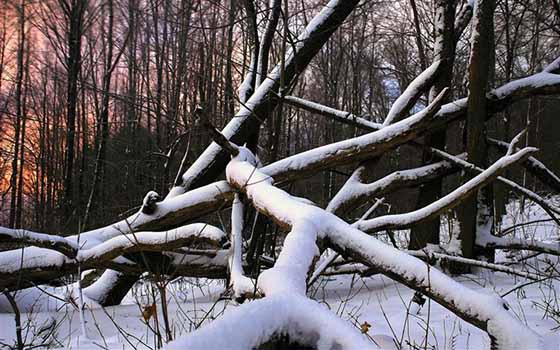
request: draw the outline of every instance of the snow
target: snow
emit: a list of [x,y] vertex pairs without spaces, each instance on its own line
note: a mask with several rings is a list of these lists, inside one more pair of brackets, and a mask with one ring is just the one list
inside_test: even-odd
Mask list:
[[[444,161],[412,169],[403,170],[399,170],[369,184],[365,184],[360,181],[360,174],[363,170],[363,167],[358,168],[347,181],[341,189],[333,198],[329,203],[326,209],[327,211],[334,212],[346,203],[359,196],[375,196],[383,193],[386,188],[396,183],[411,181],[427,176],[443,168],[450,169],[454,166],[448,162]],[[464,157],[463,154],[458,157]]]
[[228,312],[223,317],[177,341],[171,343],[166,349],[171,350],[178,349],[221,349],[242,350],[251,349],[275,336],[288,335],[292,341],[297,341],[303,345],[316,346],[317,350],[340,349],[373,349],[378,348],[372,343],[368,342],[366,337],[360,334],[358,330],[339,318],[325,307],[313,301],[295,294],[271,296],[242,306]]
[[[255,72],[250,69],[256,66],[256,59],[255,55],[251,55],[251,62],[249,66],[250,67],[242,82],[239,87],[238,91],[238,95],[241,103],[245,103],[250,97],[253,90],[252,81],[255,76]],[[181,187],[180,185],[176,187]]]
[[88,298],[99,303],[106,299],[107,294],[110,290],[110,286],[114,285],[118,280],[122,273],[113,270],[107,269],[103,273],[96,281],[87,287],[82,289],[84,295]]
[[[435,302],[427,301],[422,308],[410,303],[414,291],[379,274],[368,278],[346,275],[319,279],[318,283],[308,294],[317,302],[309,301],[297,296],[275,296],[249,302],[241,306],[217,300],[224,287],[218,283],[190,279],[169,283],[168,294],[171,323],[179,340],[168,346],[172,349],[231,349],[230,344],[240,344],[247,339],[263,339],[269,326],[279,326],[285,334],[302,329],[301,333],[290,335],[301,339],[318,339],[310,336],[315,329],[324,339],[345,339],[344,334],[355,334],[354,327],[366,322],[372,325],[368,333],[383,349],[395,348],[394,341],[406,349],[410,343],[422,349],[427,335],[428,348],[445,349],[489,349],[489,341],[485,333],[462,320]],[[85,310],[89,341],[81,343],[78,312],[67,304],[51,299],[38,290],[29,289],[18,293],[17,299],[27,297],[29,305],[36,305],[32,312],[22,314],[22,322],[38,328],[56,324],[54,348],[75,349],[91,350],[103,347],[111,349],[148,349],[153,346],[153,334],[142,321],[141,308],[133,303],[137,301],[143,305],[150,303],[151,297],[137,295],[137,289],[133,290],[123,305],[101,309],[92,302]],[[560,333],[555,329],[559,324],[541,308],[547,297],[560,289],[560,280],[551,280],[525,286],[505,297],[511,313],[538,333],[544,341],[543,349],[556,349],[560,343]],[[528,281],[498,272],[487,276],[470,274],[454,278],[460,288],[468,288],[479,293],[483,292],[491,301]],[[546,219],[547,215],[537,205],[509,203],[502,225],[508,227],[517,223]],[[538,223],[515,230],[515,237],[555,242],[560,238],[560,231],[555,224]],[[0,314],[0,341],[12,343],[15,338],[15,326],[12,313]],[[511,257],[498,250],[497,262],[515,261],[516,256]],[[336,319],[323,323],[323,317],[335,317],[325,306],[340,316],[342,320],[333,328]],[[48,291],[64,297],[68,291],[42,286]],[[0,297],[0,312],[11,312],[5,300]],[[218,324],[224,307],[225,315],[234,314],[238,315]],[[213,331],[203,327],[192,333],[198,323],[215,326]],[[263,305],[271,305],[265,312],[273,316],[269,318],[258,312]],[[542,256],[527,261],[533,266],[544,260]],[[288,297],[304,299],[302,303],[290,304]],[[391,255],[391,247],[380,245],[380,250],[390,250],[386,254]],[[358,344],[354,349],[363,349],[370,344]],[[222,259],[227,260],[228,252],[224,251]],[[395,255],[394,260],[400,259],[402,255]],[[246,322],[246,327],[235,321]],[[201,346],[187,347],[188,343]],[[222,327],[226,322],[231,328]],[[479,299],[475,295],[471,302]],[[159,314],[161,326],[164,322]],[[122,333],[114,324],[122,329]]]
[[474,317],[486,323],[488,332],[496,337],[499,345],[505,349],[541,349],[540,337],[515,318],[508,312],[506,303],[494,294],[483,293],[467,288],[436,269],[419,262],[411,256],[370,237],[358,230],[354,229],[342,231],[342,225],[338,225],[329,231],[328,237],[335,245],[360,252],[370,261],[374,262],[374,266],[385,271],[390,271],[413,283],[420,286],[443,302],[451,304],[467,317]]
[[78,245],[73,242],[66,239],[64,237],[35,232],[21,229],[11,229],[3,227],[0,227],[0,241],[4,241],[7,243],[16,243],[32,244],[44,247],[50,247],[57,250],[64,248],[64,252],[70,256],[75,255],[75,251],[78,249]]
[[[226,237],[222,230],[206,224],[190,224],[179,228],[163,232],[138,232],[134,234],[122,235],[115,237],[104,242],[100,242],[91,238],[80,237],[81,247],[75,260],[69,258],[58,252],[43,248],[31,247],[3,252],[0,256],[0,273],[8,274],[21,269],[52,269],[72,266],[80,262],[87,264],[95,259],[111,259],[120,264],[133,264],[126,259],[120,256],[124,250],[129,249],[139,244],[144,245],[154,245],[165,244],[183,239],[209,239],[215,241],[219,241]],[[67,239],[77,239],[76,235]]]
[[[443,305],[454,309],[460,317],[470,320],[482,328],[487,330],[501,348],[508,349],[538,349],[542,346],[540,337],[509,313],[507,304],[495,294],[483,293],[464,287],[438,270],[403,252],[389,246],[352,227],[337,217],[318,208],[304,204],[272,185],[272,180],[265,174],[247,162],[234,158],[226,167],[226,177],[233,186],[243,190],[259,210],[265,211],[275,219],[293,228],[286,238],[282,252],[274,267],[264,273],[259,280],[258,287],[267,295],[285,295],[291,292],[304,295],[305,291],[305,278],[318,251],[311,249],[318,237],[327,238],[339,251],[350,252],[353,258],[390,275],[408,285],[420,289]],[[494,176],[496,171],[527,156],[534,149],[526,148],[516,153],[504,156],[484,172],[467,183],[456,191],[462,191],[479,185],[486,179]],[[443,197],[444,203],[450,199]],[[239,154],[250,151],[245,150]]]
[[[288,319],[286,323],[297,325],[297,319],[314,318],[305,325],[318,324],[317,329],[323,329],[321,318],[328,315],[326,305],[344,320],[335,328],[327,328],[326,336],[340,327],[342,335],[355,330],[347,328],[355,321],[362,323],[367,321],[372,326],[368,333],[383,349],[392,349],[393,338],[407,348],[407,342],[421,347],[426,335],[425,326],[429,325],[428,348],[446,349],[489,349],[488,339],[483,332],[462,320],[434,302],[428,302],[418,311],[409,306],[413,291],[381,275],[364,278],[345,276],[323,278],[310,294],[319,304],[305,309],[300,313],[280,296],[274,297],[278,302],[270,311],[280,315],[293,314],[295,319]],[[153,347],[153,335],[143,322],[139,306],[134,305],[135,297],[131,293],[126,304],[103,309],[93,307],[87,308],[85,313],[90,341],[79,346],[83,350],[101,349],[96,343],[104,346],[103,337],[109,349],[150,349],[134,338],[140,339]],[[221,315],[221,310],[226,306],[226,315],[238,311],[241,307],[219,301],[215,306],[215,301],[223,289],[218,283],[206,287],[204,281],[200,286],[194,279],[190,282],[184,281],[170,284],[168,293],[171,322],[178,337],[187,334],[209,313],[203,324],[212,324],[212,319]],[[560,333],[554,330],[558,325],[534,304],[543,302],[543,293],[560,288],[560,282],[554,280],[551,285],[539,283],[523,287],[519,293],[511,293],[505,298],[511,310],[542,336],[545,342],[544,349],[556,349],[560,341]],[[62,344],[53,348],[76,349],[79,332],[78,312],[71,308],[59,313],[53,305],[50,309],[22,314],[24,324],[29,320],[36,328],[53,323],[59,324],[54,335]],[[241,327],[230,319],[231,329],[216,326],[224,335],[210,337],[204,342],[204,335],[212,334],[201,328],[196,341],[203,345],[192,349],[230,349],[228,342],[240,342],[238,335],[251,335],[259,336],[258,332],[276,321],[262,318]],[[468,275],[457,277],[456,281],[462,285],[477,291],[488,289],[502,295],[525,280],[513,280],[510,276],[496,272],[492,277],[492,284],[482,276]],[[0,314],[0,341],[11,342],[15,337],[15,326],[12,314]],[[170,349],[190,349],[182,339],[170,345]],[[130,335],[126,336],[115,327],[109,316]],[[269,297],[246,304],[262,303]],[[141,304],[149,303],[141,298]],[[261,329],[260,322],[266,322]],[[253,331],[253,325],[259,329]],[[128,343],[126,337],[135,347]]]
[[283,245],[283,248],[273,268],[267,270],[261,273],[258,280],[258,287],[266,296],[291,294],[294,293],[300,295],[305,296],[307,285],[306,281],[315,260],[319,255],[319,250],[316,244],[318,228],[312,221],[301,221],[294,225],[291,232],[287,235]]
[[543,70],[544,72],[551,73],[559,73],[557,72],[560,68],[560,57],[558,57]]

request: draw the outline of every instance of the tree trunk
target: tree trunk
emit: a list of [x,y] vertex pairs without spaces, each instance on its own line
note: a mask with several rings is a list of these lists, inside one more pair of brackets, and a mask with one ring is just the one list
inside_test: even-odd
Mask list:
[[[439,0],[436,3],[435,46],[435,53],[434,60],[442,60],[443,67],[430,92],[430,102],[436,96],[445,88],[451,86],[453,74],[453,68],[455,52],[455,37],[454,32],[455,10],[456,6],[455,1]],[[435,244],[439,244],[440,218],[437,218],[415,226],[411,231],[411,236],[409,244],[409,249],[423,249],[428,243]],[[418,197],[417,208],[421,208],[433,202],[441,197],[442,191],[442,177],[421,186]],[[446,130],[444,129],[435,132],[425,137],[425,142],[428,146],[440,149],[445,149],[446,143]],[[434,162],[433,156],[428,152],[423,152],[423,164],[429,164]]]
[[[64,201],[63,206],[64,218],[68,220],[73,209],[73,175],[75,151],[75,138],[76,118],[78,95],[78,82],[81,65],[81,44],[83,32],[83,20],[84,14],[87,4],[87,0],[76,0],[71,2],[68,17],[67,47],[68,53],[66,59],[67,78],[66,117],[66,143],[64,181]],[[68,6],[65,2],[64,6]]]
[[[495,5],[495,0],[477,0],[474,17],[473,32],[471,40],[472,46],[469,68],[469,91],[467,105],[466,139],[467,145],[468,161],[484,169],[488,163],[485,122],[488,112],[486,96],[490,71],[489,67],[493,66],[492,58],[493,42],[493,16]],[[461,250],[464,257],[473,258],[478,255],[475,245],[477,235],[490,235],[493,225],[491,204],[492,200],[492,192],[488,190],[480,190],[476,196],[472,196],[466,200],[460,213],[460,230]]]

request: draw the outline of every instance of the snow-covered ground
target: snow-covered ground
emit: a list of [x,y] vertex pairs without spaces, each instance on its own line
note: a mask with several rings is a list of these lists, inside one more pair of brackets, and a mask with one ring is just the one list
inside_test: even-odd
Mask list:
[[[488,338],[485,333],[458,318],[436,303],[428,300],[421,307],[413,301],[413,291],[380,275],[364,278],[347,275],[320,279],[309,294],[331,311],[364,331],[364,336],[385,349],[488,349]],[[127,297],[123,305],[101,309],[90,302],[85,312],[87,338],[82,335],[79,312],[72,305],[48,296],[47,292],[65,299],[72,293],[77,301],[76,293],[54,288],[35,289],[19,292],[18,300],[27,300],[28,310],[22,310],[23,339],[29,344],[50,343],[51,348],[86,349],[155,349],[159,346],[154,329],[159,326],[162,339],[166,339],[164,322],[159,301],[157,305],[158,320],[150,316],[153,294],[158,295],[148,283],[135,288]],[[457,281],[476,290],[505,296],[512,312],[524,323],[543,336],[547,349],[560,349],[560,280],[547,280],[523,286],[528,280],[482,270],[475,274],[456,277]],[[224,288],[223,281],[178,280],[168,286],[169,319],[174,340],[219,316],[236,308],[235,302],[217,301]],[[16,332],[14,318],[7,300],[1,299],[0,304],[0,336],[0,349],[14,344]],[[503,221],[503,228],[522,222],[547,219],[537,206],[527,206],[521,212],[519,202],[508,206],[508,214]],[[518,237],[557,241],[559,237],[559,229],[550,222],[540,222],[515,230]],[[511,266],[532,272],[537,268],[556,269],[556,277],[560,269],[559,259],[541,254]],[[497,262],[508,262],[525,257],[527,253],[514,254],[498,251]]]

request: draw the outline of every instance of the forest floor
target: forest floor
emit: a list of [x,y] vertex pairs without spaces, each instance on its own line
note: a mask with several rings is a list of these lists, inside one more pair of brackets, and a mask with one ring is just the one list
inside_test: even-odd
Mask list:
[[[489,340],[485,333],[468,324],[434,302],[426,301],[422,307],[412,301],[415,292],[380,275],[365,277],[345,275],[320,279],[310,294],[313,298],[353,324],[382,349],[487,349]],[[82,349],[158,349],[157,328],[164,342],[166,334],[159,301],[157,305],[158,318],[148,317],[151,310],[145,306],[152,305],[154,292],[150,284],[142,284],[133,289],[122,305],[104,308],[87,308],[84,313],[87,337],[82,336],[80,313],[71,305],[34,290],[21,291],[18,300],[27,300],[28,308],[22,315],[23,334],[27,345],[49,343],[51,348]],[[455,279],[472,289],[500,295],[510,292],[505,298],[512,312],[532,329],[543,336],[547,349],[560,349],[560,280],[547,280],[525,285],[529,281],[504,274],[481,270],[471,274],[459,276]],[[168,287],[169,322],[173,338],[179,337],[238,306],[230,301],[216,301],[224,289],[223,282],[190,279],[172,282]],[[516,263],[520,258],[527,257],[527,253],[513,254],[498,250],[497,262],[511,262],[516,268],[531,272],[548,267],[558,274],[560,263],[558,258],[542,254]],[[6,300],[0,301],[0,318],[0,347],[15,344],[15,323]],[[544,219],[544,214],[533,205],[520,211],[518,202],[508,207],[508,213],[502,225],[506,227],[516,223]],[[515,232],[520,236],[556,241],[560,238],[559,228],[551,224],[540,222]],[[48,292],[64,297],[70,291],[49,287]]]

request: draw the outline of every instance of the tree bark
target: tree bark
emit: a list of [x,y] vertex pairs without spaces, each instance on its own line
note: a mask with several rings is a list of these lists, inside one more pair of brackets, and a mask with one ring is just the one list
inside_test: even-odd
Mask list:
[[[466,142],[468,162],[480,167],[485,168],[488,162],[485,121],[489,112],[486,96],[488,89],[489,67],[494,64],[491,60],[493,47],[492,35],[493,25],[493,16],[495,5],[495,0],[478,0],[475,6],[471,56],[469,64],[469,93],[467,103]],[[477,235],[490,235],[492,221],[490,205],[492,200],[491,191],[479,191],[477,195],[466,200],[460,212],[460,231],[461,249],[463,257],[474,258],[478,254],[475,245]]]
[[[441,72],[436,79],[429,94],[431,101],[443,89],[450,86],[453,76],[453,69],[455,53],[455,30],[454,28],[456,0],[437,0],[436,5],[435,44],[435,55],[434,60],[441,60]],[[434,219],[420,224],[413,227],[411,231],[411,237],[409,243],[409,249],[413,250],[425,248],[428,243],[433,244],[439,244],[440,223],[440,217]],[[443,177],[438,177],[431,182],[421,185],[417,201],[417,208],[421,208],[433,202],[441,197]],[[446,129],[442,129],[428,135],[424,139],[424,143],[429,146],[440,149],[444,149],[446,145]],[[425,165],[431,163],[435,160],[429,152],[423,152],[422,158]]]

